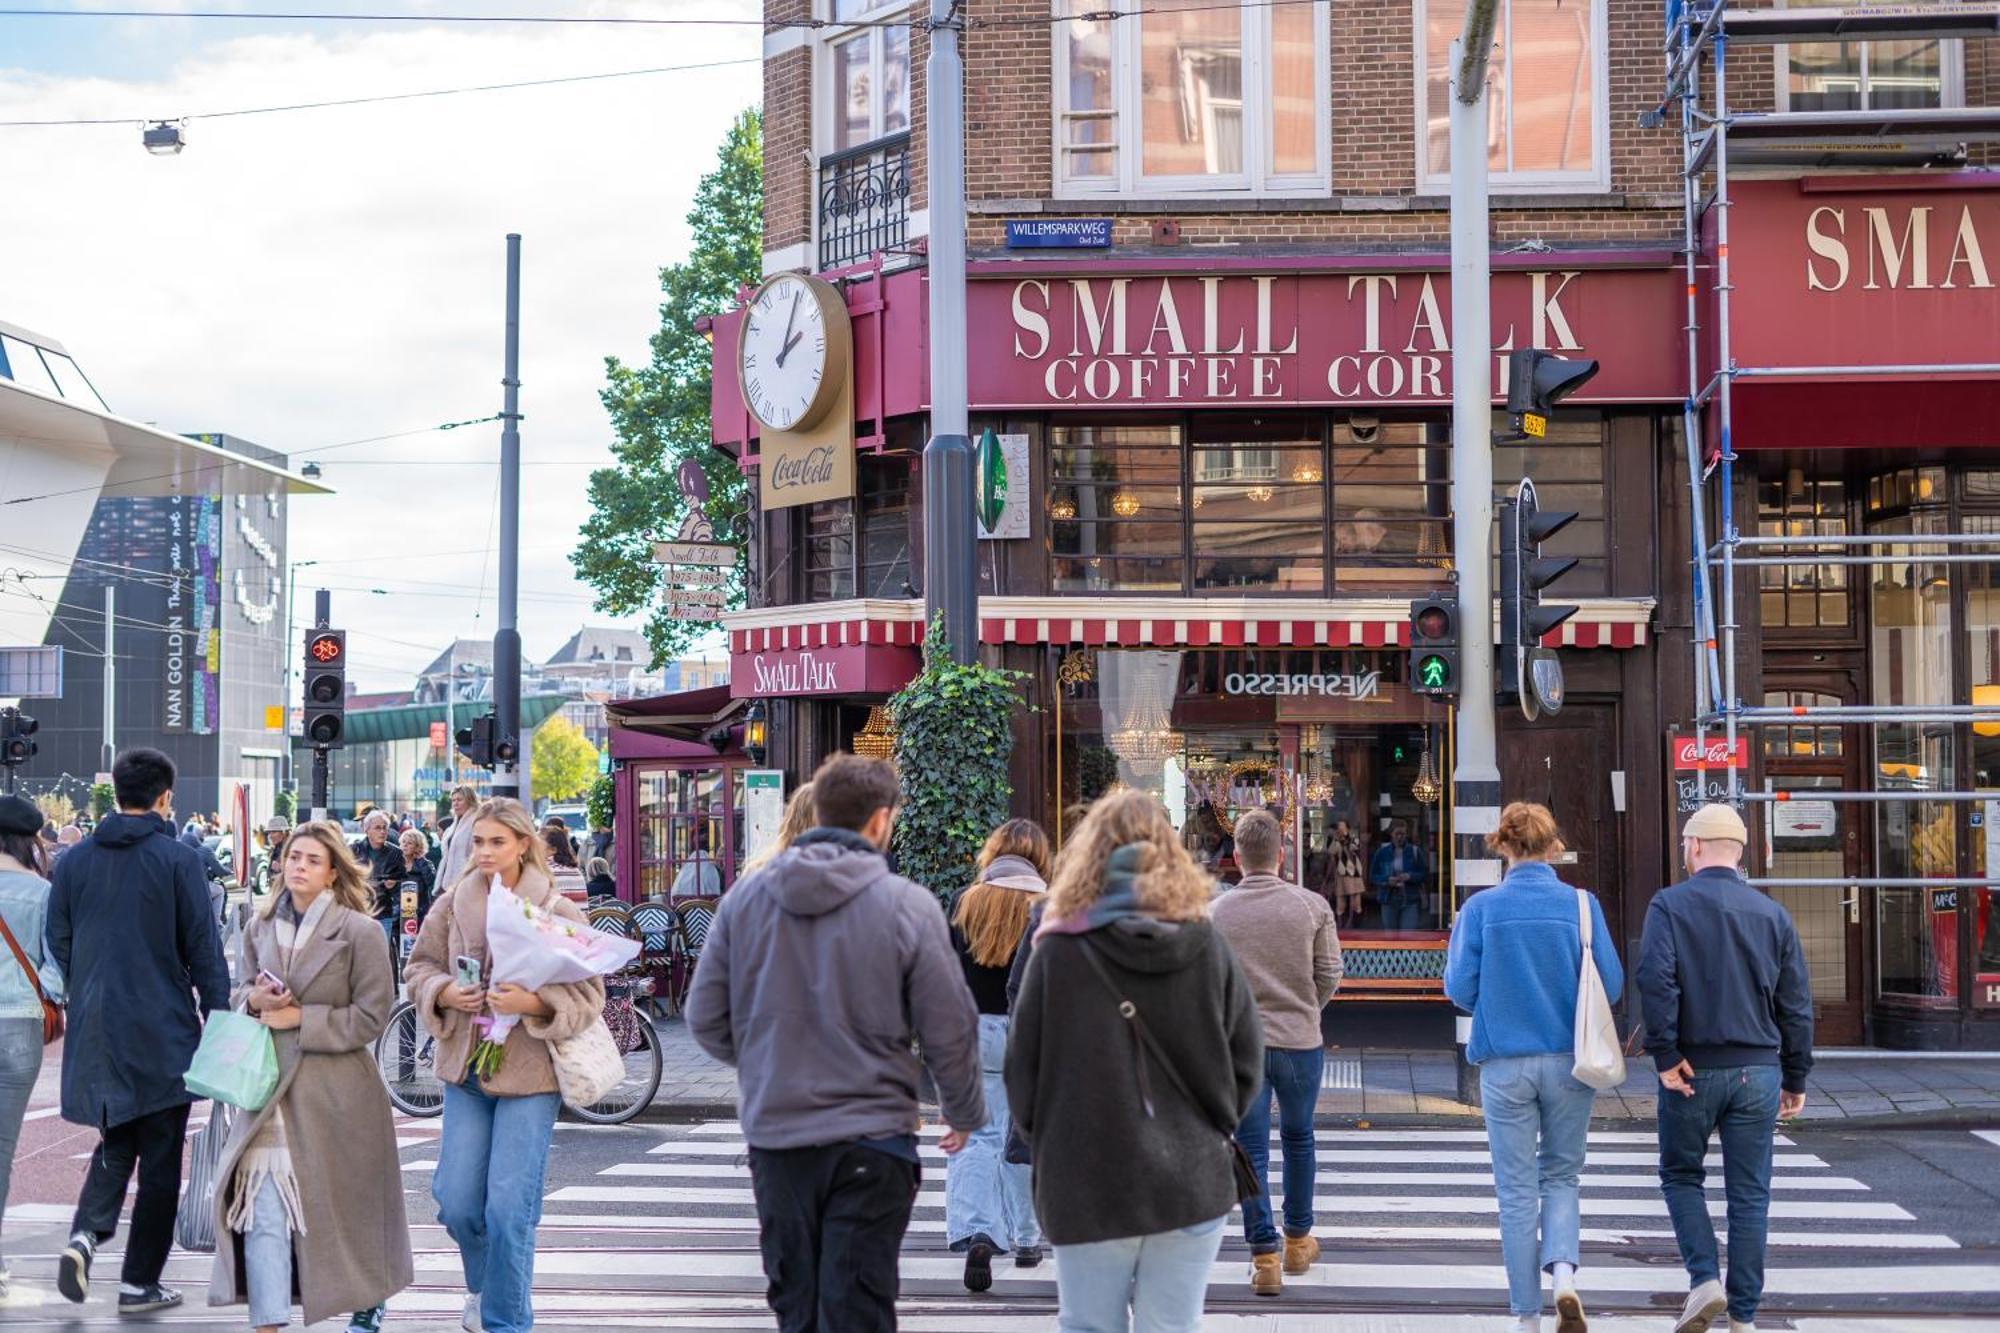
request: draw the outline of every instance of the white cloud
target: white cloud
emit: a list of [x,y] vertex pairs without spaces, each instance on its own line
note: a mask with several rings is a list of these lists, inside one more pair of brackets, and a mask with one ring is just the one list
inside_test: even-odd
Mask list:
[[[415,28],[228,35],[198,47],[148,83],[15,72],[0,81],[0,118],[195,114],[180,157],[149,158],[133,126],[0,130],[10,192],[0,216],[0,316],[62,339],[118,412],[177,430],[224,430],[287,452],[492,413],[500,406],[504,233],[523,233],[522,403],[526,460],[608,460],[609,427],[597,398],[606,353],[640,361],[657,322],[657,270],[686,252],[685,212],[732,116],[760,98],[758,64],[576,85],[274,115],[205,119],[201,112],[757,55],[757,28]],[[492,466],[370,466],[367,461],[495,460],[497,424],[319,454],[337,496],[294,503],[293,557],[323,563],[300,574],[300,612],[323,574],[367,688],[397,688],[454,634],[491,634],[494,563],[485,559],[495,478]],[[566,560],[587,512],[584,466],[529,466],[523,483],[522,633],[529,656],[547,655],[582,621],[603,622]],[[758,17],[748,0],[617,6],[616,13]]]

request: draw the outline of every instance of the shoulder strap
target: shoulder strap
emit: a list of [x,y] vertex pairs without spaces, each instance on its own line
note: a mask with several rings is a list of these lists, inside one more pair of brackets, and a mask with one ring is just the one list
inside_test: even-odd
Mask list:
[[1575,889],[1578,912],[1580,938],[1583,951],[1587,954],[1591,951],[1593,940],[1592,924],[1587,893],[1581,889]]
[[[1175,1064],[1151,1034],[1134,1004],[1120,990],[1105,968],[1094,945],[1085,937],[1078,935],[1077,940],[1087,961],[1100,979],[1117,1000],[1119,1014],[1127,1021],[1139,1044],[1165,1071],[1170,1081],[1199,1113],[1203,1105]],[[1146,1098],[1148,1116],[1152,1113],[1150,1096],[1145,1087],[1143,1058],[1139,1065],[1142,1096]]]
[[6,941],[20,967],[29,980],[39,1001],[46,1006],[48,1002],[38,974],[34,968],[5,920],[4,915],[0,915],[0,935],[4,935]]

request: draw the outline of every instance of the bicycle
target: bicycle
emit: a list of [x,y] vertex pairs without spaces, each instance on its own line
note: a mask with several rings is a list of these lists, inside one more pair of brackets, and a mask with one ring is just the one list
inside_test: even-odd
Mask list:
[[[654,982],[644,976],[607,976],[604,1018],[624,1059],[627,1077],[602,1099],[587,1106],[565,1105],[574,1116],[588,1123],[610,1125],[627,1123],[648,1107],[657,1092],[663,1073],[663,1058],[657,1035],[634,1001],[651,994]],[[408,1117],[432,1117],[442,1113],[444,1088],[434,1069],[435,1039],[423,1028],[415,1006],[405,999],[397,1004],[375,1046],[376,1063],[393,1106]]]

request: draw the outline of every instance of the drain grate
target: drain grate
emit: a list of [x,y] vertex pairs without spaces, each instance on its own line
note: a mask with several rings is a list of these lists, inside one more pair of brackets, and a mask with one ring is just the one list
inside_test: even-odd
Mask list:
[[1360,1091],[1362,1087],[1361,1061],[1357,1058],[1338,1058],[1326,1060],[1321,1087],[1326,1090],[1347,1091]]

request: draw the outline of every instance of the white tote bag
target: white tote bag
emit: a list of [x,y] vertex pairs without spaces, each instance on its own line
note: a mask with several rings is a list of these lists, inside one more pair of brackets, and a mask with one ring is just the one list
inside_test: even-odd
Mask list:
[[1574,1053],[1573,1078],[1599,1091],[1622,1084],[1627,1071],[1610,1004],[1594,960],[1592,920],[1587,892],[1576,889],[1582,958],[1574,1023]]
[[564,1102],[572,1106],[588,1107],[600,1101],[626,1078],[624,1059],[605,1022],[600,1018],[581,1033],[571,1038],[549,1043],[549,1051],[560,1094]]

